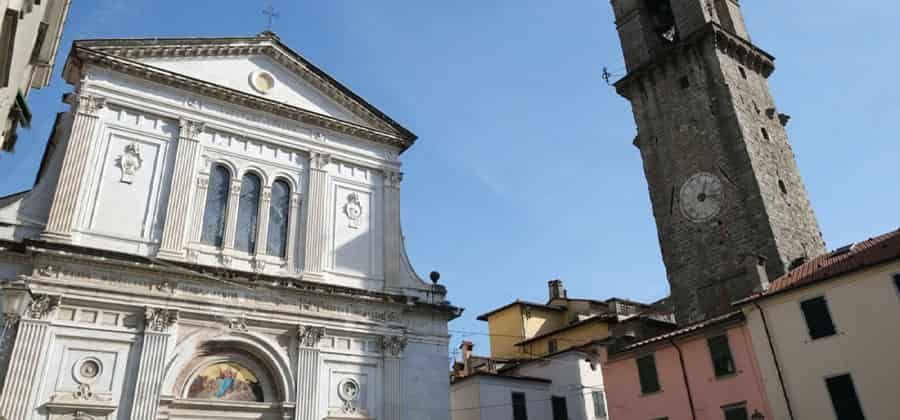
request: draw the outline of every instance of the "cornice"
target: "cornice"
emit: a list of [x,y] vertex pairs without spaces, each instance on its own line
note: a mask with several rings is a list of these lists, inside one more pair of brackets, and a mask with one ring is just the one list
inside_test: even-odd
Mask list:
[[[79,65],[91,64],[133,76],[141,79],[175,87],[259,111],[267,112],[321,128],[380,143],[399,148],[404,151],[414,143],[416,137],[410,133],[406,134],[393,129],[374,129],[261,97],[145,64],[94,48],[85,48],[76,44],[71,54]],[[188,57],[187,50],[184,55],[167,55],[165,56]],[[133,56],[142,50],[138,49],[129,56]],[[206,50],[196,49],[197,54]],[[384,127],[384,123],[380,123],[379,126]],[[72,65],[71,60],[67,67]],[[275,48],[269,45],[269,49]],[[69,68],[67,73],[73,70]]]

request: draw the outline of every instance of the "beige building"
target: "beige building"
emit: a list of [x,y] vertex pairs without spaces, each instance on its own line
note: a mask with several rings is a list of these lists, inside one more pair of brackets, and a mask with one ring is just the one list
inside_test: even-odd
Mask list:
[[815,258],[772,282],[765,292],[738,302],[746,316],[768,396],[776,419],[837,419],[844,420],[897,418],[896,399],[900,364],[896,363],[896,349],[900,347],[900,330],[896,327],[900,315],[900,229]]
[[8,116],[3,123],[0,139],[0,151],[12,151],[16,143],[18,126],[29,127],[31,119],[31,111],[26,101],[29,91],[33,88],[43,88],[49,85],[55,57],[71,0],[0,0],[3,16],[0,22],[0,115]]

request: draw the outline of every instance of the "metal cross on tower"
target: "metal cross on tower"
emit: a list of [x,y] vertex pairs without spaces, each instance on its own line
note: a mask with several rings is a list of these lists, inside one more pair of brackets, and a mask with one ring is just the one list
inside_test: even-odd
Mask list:
[[262,12],[262,14],[266,15],[268,19],[267,31],[271,31],[272,27],[273,19],[278,18],[280,15],[276,11],[273,5],[270,3]]

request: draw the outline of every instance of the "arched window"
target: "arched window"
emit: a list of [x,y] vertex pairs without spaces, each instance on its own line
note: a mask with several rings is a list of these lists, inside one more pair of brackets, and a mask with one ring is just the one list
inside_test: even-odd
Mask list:
[[222,246],[225,228],[226,217],[225,216],[229,193],[230,177],[229,171],[220,165],[215,165],[210,172],[206,202],[202,225],[201,242],[218,247]]
[[283,180],[276,180],[272,186],[266,249],[266,254],[284,258],[286,250],[288,224],[290,209],[290,198],[291,190],[289,184]]
[[237,223],[235,238],[235,249],[250,253],[254,253],[256,248],[257,230],[261,184],[260,179],[256,174],[248,173],[243,177],[241,185]]

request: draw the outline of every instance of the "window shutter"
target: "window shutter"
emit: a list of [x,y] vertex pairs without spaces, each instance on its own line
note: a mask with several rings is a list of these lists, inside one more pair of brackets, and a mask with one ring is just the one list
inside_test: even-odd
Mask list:
[[801,308],[805,317],[811,338],[816,339],[833,335],[836,333],[828,308],[827,302],[824,297],[819,297],[801,302]]

